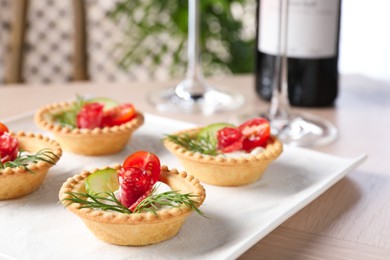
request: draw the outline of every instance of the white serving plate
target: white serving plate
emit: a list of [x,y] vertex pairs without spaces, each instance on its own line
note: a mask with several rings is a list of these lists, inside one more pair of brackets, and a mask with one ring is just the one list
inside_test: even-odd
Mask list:
[[[0,202],[0,259],[11,259],[192,259],[196,258],[207,259],[235,259],[286,220],[312,201],[364,161],[365,155],[350,159],[319,153],[311,150],[286,146],[282,155],[268,169],[261,179],[255,183],[240,187],[220,187],[203,184],[206,190],[206,200],[200,209],[210,218],[205,218],[193,213],[187,220],[178,235],[170,240],[154,245],[139,247],[129,247],[110,245],[99,240],[86,228],[81,220],[58,203],[58,192],[63,182],[69,177],[79,173],[84,169],[88,169],[121,163],[131,153],[137,150],[146,150],[156,153],[160,158],[162,163],[172,168],[183,169],[177,159],[164,148],[161,141],[164,135],[194,126],[188,123],[148,114],[145,114],[145,123],[135,134],[125,150],[117,155],[94,157],[76,155],[65,152],[59,163],[50,170],[42,186],[35,192],[22,198]],[[50,136],[50,134],[41,131],[33,124],[33,115],[30,113],[4,121],[12,131],[40,132]]]

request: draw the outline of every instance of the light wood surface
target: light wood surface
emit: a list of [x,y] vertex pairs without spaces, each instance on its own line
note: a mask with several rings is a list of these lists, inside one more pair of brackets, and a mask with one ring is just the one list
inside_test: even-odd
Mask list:
[[[328,146],[312,149],[344,157],[353,157],[364,153],[368,153],[368,160],[362,165],[332,187],[317,199],[293,216],[242,255],[240,259],[390,259],[390,137],[390,84],[373,80],[357,75],[341,76],[340,93],[335,108],[300,109],[326,118],[335,124],[339,130],[339,137],[337,141]],[[245,108],[233,113],[222,113],[211,116],[158,113],[146,100],[149,93],[158,88],[173,86],[179,81],[163,82],[142,82],[122,84],[73,83],[68,85],[40,86],[26,86],[0,87],[0,120],[32,110],[49,103],[74,98],[76,94],[85,94],[111,97],[121,101],[131,101],[142,111],[202,124],[228,120],[235,113],[242,113],[246,110],[256,109],[260,111],[266,109],[268,104],[258,99],[254,93],[254,79],[250,76],[209,79],[209,82],[220,88],[225,88],[242,92],[246,98]]]

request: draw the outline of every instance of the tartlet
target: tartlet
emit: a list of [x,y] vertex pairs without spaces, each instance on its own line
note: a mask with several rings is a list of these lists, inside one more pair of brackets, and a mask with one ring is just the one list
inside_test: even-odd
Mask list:
[[[17,198],[23,196],[32,192],[39,188],[43,181],[48,171],[54,164],[41,160],[36,163],[31,163],[27,165],[28,171],[25,167],[21,166],[13,168],[9,167],[0,170],[0,200]],[[52,157],[52,162],[55,163],[60,159],[62,152],[60,145],[56,141],[38,134],[20,132],[16,134],[12,133],[10,134],[18,139],[19,149],[33,154],[43,149],[50,149],[55,156]]]
[[52,133],[63,149],[73,153],[85,155],[105,155],[117,153],[125,147],[135,130],[139,128],[144,122],[144,118],[143,114],[137,111],[135,118],[128,122],[117,126],[89,129],[83,129],[77,128],[73,129],[62,126],[54,121],[53,116],[56,113],[63,111],[70,110],[74,104],[74,102],[64,102],[48,105],[41,108],[36,112],[34,120],[37,125],[41,128]]
[[[109,243],[118,245],[135,246],[140,246],[158,243],[173,237],[178,233],[186,218],[191,214],[192,210],[189,206],[181,205],[176,208],[166,208],[158,210],[155,214],[151,212],[145,212],[128,214],[117,212],[112,212],[86,208],[81,208],[82,205],[78,203],[67,204],[66,199],[71,196],[66,192],[85,192],[84,182],[89,175],[100,169],[96,169],[90,172],[85,171],[68,179],[62,186],[59,193],[59,199],[68,209],[82,219],[85,224],[97,238]],[[198,208],[203,202],[205,198],[205,190],[198,180],[185,172],[179,172],[175,169],[170,169],[166,166],[162,166],[161,169],[160,181],[170,186],[172,190],[176,190],[182,193],[190,193],[196,195],[194,200]],[[113,168],[119,169],[120,165]]]
[[[187,172],[197,178],[201,181],[210,184],[220,186],[238,186],[253,183],[261,177],[272,161],[273,161],[283,152],[283,146],[279,139],[271,135],[264,150],[260,154],[243,156],[238,158],[227,157],[222,154],[216,156],[203,154],[196,152],[190,151],[170,140],[168,138],[164,139],[164,146],[173,154],[177,157]],[[187,135],[190,137],[194,137],[203,128],[195,128],[174,133],[173,135]]]

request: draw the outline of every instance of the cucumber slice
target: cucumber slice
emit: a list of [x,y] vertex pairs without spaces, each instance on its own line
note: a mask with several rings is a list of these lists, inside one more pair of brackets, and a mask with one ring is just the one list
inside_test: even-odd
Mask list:
[[216,140],[216,136],[218,131],[226,127],[236,127],[232,124],[226,123],[216,123],[209,125],[202,129],[197,135],[199,139],[201,138],[205,139],[210,138],[212,138]]
[[115,107],[119,105],[119,102],[116,101],[112,99],[105,97],[95,97],[97,98],[92,98],[85,101],[88,103],[98,103],[103,104],[105,109],[110,109]]
[[87,177],[85,183],[85,187],[88,194],[94,195],[98,193],[107,192],[113,192],[119,189],[119,183],[118,179],[117,170],[113,169],[106,169],[104,170],[99,170],[92,174]]

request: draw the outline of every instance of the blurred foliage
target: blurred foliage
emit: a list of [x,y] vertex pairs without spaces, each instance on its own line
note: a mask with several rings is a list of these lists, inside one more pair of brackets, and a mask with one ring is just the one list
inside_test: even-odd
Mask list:
[[[188,0],[120,0],[112,12],[110,16],[123,27],[127,39],[119,45],[123,53],[120,65],[127,69],[138,64],[145,64],[145,60],[149,58],[148,67],[152,71],[160,66],[167,66],[171,76],[181,75],[186,71],[187,53],[188,17]],[[244,37],[243,32],[243,24],[242,17],[235,18],[232,11],[234,7],[242,8],[247,3],[254,0],[200,0],[200,48],[203,70],[207,76],[217,71],[231,73],[245,73],[252,72],[254,65],[254,37]]]

